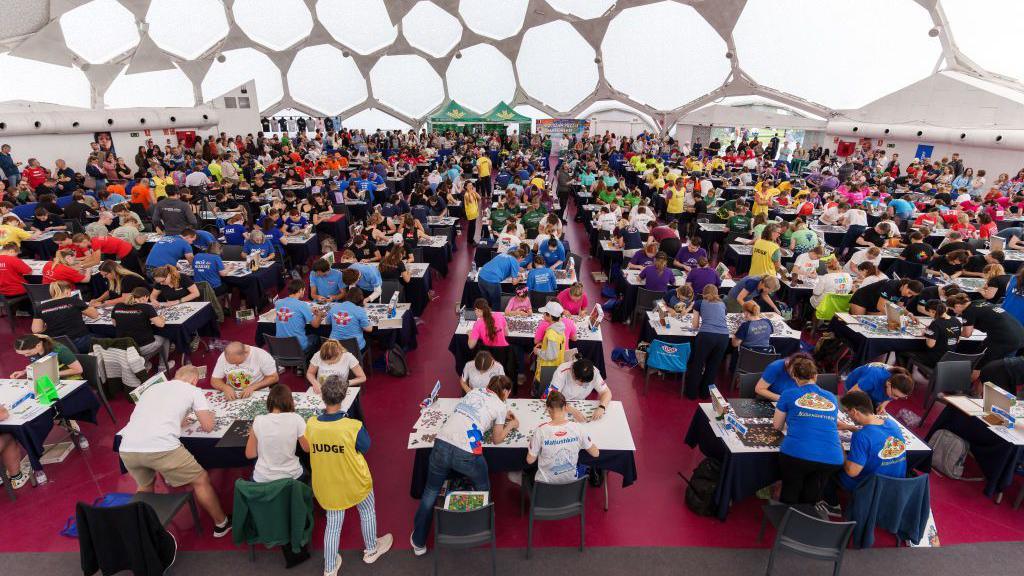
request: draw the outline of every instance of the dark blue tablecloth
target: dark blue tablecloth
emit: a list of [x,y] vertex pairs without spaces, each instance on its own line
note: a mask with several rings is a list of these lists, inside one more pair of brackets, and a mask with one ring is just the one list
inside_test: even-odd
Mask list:
[[416,317],[420,317],[431,300],[429,295],[432,285],[432,277],[429,271],[423,277],[411,277],[409,283],[405,287],[405,299],[411,306],[412,314]]
[[[407,313],[403,315],[401,328],[376,329],[365,337],[381,343],[388,348],[393,344],[397,344],[407,351],[417,348],[417,330],[415,320],[412,313]],[[255,343],[262,348],[265,344],[265,335],[275,335],[276,329],[274,322],[258,322],[255,335]],[[316,329],[307,324],[307,333],[319,335],[322,340],[330,336],[330,325],[325,323]]]
[[37,471],[42,471],[43,467],[39,460],[44,450],[44,442],[52,429],[58,413],[71,420],[88,422],[95,424],[97,412],[100,406],[100,402],[88,384],[84,384],[59,400],[45,412],[25,424],[18,425],[6,424],[0,420],[0,433],[10,433],[26,452],[32,468]]
[[[720,479],[714,494],[718,518],[722,521],[726,520],[731,504],[755,495],[758,490],[777,481],[780,477],[777,452],[732,453],[721,438],[716,436],[711,423],[703,409],[697,408],[685,437],[685,443],[692,448],[698,448],[707,457],[719,460],[722,464]],[[916,470],[926,474],[931,468],[931,451],[907,451],[907,471]]]
[[[922,351],[926,349],[923,339],[879,338],[869,338],[851,328],[844,322],[835,317],[830,324],[830,329],[848,343],[853,355],[853,366],[864,364],[878,357],[894,352]],[[984,341],[961,341],[956,348],[957,352],[972,353],[979,353],[985,346]]]
[[293,266],[296,267],[306,265],[308,261],[316,259],[320,257],[320,244],[318,235],[314,234],[312,238],[307,242],[294,244],[288,243],[281,245],[289,257]]
[[334,239],[339,248],[344,247],[349,240],[349,222],[342,214],[335,221],[331,222],[326,221],[321,223],[316,226],[316,230],[318,234],[323,234]]
[[[569,343],[571,348],[576,348],[579,356],[590,360],[603,376],[607,376],[603,345],[602,341],[588,341],[578,340]],[[448,348],[453,355],[456,374],[461,375],[465,364],[473,358],[474,353],[468,346],[468,334],[454,334]],[[533,338],[517,337],[508,337],[509,344],[517,355],[517,358],[522,359],[534,346]],[[517,365],[522,366],[521,360]]]
[[232,288],[237,288],[249,306],[258,312],[262,307],[263,303],[269,301],[283,287],[284,283],[281,274],[281,265],[275,262],[270,266],[244,276],[228,276],[222,277],[222,282]]
[[[579,457],[579,464],[590,466],[598,469],[616,472],[623,477],[622,486],[627,487],[636,482],[637,475],[634,451],[600,449],[599,457],[595,458],[581,450]],[[485,447],[483,454],[487,462],[489,473],[513,471],[526,469],[527,448],[505,448]],[[410,490],[410,496],[415,499],[420,499],[426,484],[429,468],[429,459],[432,448],[414,449],[414,462]]]
[[[693,343],[694,337],[678,335],[663,336],[657,335],[649,320],[644,322],[638,342],[643,341],[648,343],[655,339],[670,343]],[[787,356],[800,351],[800,340],[796,338],[781,337],[773,335],[770,340],[777,353],[783,356]]]
[[[155,333],[168,339],[176,348],[178,352],[187,353],[190,344],[194,335],[198,334],[202,336],[219,336],[219,330],[212,307],[208,305],[202,308],[181,324],[167,324],[162,328],[158,328]],[[113,324],[87,324],[88,331],[97,336],[105,338],[112,338],[117,335]]]
[[947,405],[936,419],[928,433],[926,440],[939,430],[948,430],[968,442],[971,454],[977,463],[985,478],[984,495],[991,497],[1006,490],[1012,483],[1016,466],[1024,457],[1024,447],[1012,444],[989,430],[987,424],[977,417],[967,415],[953,406]]

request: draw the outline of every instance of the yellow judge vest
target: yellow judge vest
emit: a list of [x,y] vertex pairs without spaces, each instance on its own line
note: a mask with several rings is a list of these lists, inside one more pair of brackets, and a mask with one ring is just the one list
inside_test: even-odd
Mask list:
[[307,419],[305,435],[310,446],[310,462],[312,470],[312,487],[317,500],[325,510],[345,510],[363,501],[372,489],[372,478],[365,457],[355,449],[357,436],[363,425],[361,421],[348,418],[325,422],[315,416]]
[[754,276],[776,276],[777,272],[772,256],[779,250],[779,245],[768,240],[762,239],[757,239],[753,245],[749,275]]

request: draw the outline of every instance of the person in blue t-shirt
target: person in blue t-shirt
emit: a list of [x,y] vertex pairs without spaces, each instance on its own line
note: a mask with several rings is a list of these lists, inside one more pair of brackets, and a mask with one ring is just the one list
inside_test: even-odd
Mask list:
[[562,268],[566,260],[566,253],[563,243],[556,238],[552,237],[546,242],[541,245],[538,252],[543,258],[546,266],[552,269],[558,269]]
[[848,393],[841,398],[840,405],[853,422],[860,427],[852,433],[850,445],[842,471],[838,476],[839,484],[845,489],[852,492],[873,475],[900,478],[906,478],[906,440],[899,425],[892,419],[874,412],[874,405],[870,397],[864,392],[856,391]]
[[[356,285],[363,291],[365,295],[369,295],[382,286],[382,279],[378,267],[358,262],[353,251],[346,249],[343,253],[340,261],[343,265],[347,265],[346,271],[350,270],[357,274],[354,281],[348,282],[344,282],[346,286]],[[344,271],[343,278],[345,278]]]
[[212,243],[217,241],[217,238],[211,233],[204,230],[195,230],[195,239],[191,241],[193,246],[202,250],[206,250]]
[[242,246],[245,242],[246,227],[243,222],[243,217],[240,213],[229,219],[229,222],[224,227],[222,232],[225,239],[225,243],[229,245],[235,245]]
[[339,300],[344,296],[344,285],[341,271],[332,268],[327,260],[319,259],[313,263],[311,271],[309,275],[309,282],[312,300],[316,302],[329,302]]
[[743,306],[743,320],[736,332],[732,337],[732,345],[737,348],[741,346],[755,351],[767,353],[774,353],[774,349],[771,344],[770,339],[774,329],[771,321],[761,316],[760,307],[754,301],[747,301]]
[[799,359],[814,361],[811,356],[805,353],[797,353],[786,358],[774,361],[765,368],[755,388],[755,392],[757,397],[773,401],[777,401],[783,392],[797,385],[792,375],[792,366]]
[[195,283],[203,282],[207,282],[214,290],[217,295],[221,295],[227,292],[228,286],[222,282],[221,277],[228,275],[221,256],[221,246],[219,242],[214,241],[207,247],[207,252],[199,253],[194,256],[192,264],[193,268],[193,279]]
[[873,403],[876,412],[880,414],[884,413],[888,404],[891,400],[905,398],[912,394],[914,387],[914,382],[912,377],[906,369],[881,363],[871,363],[858,367],[849,373],[845,380],[845,387],[848,392],[861,391],[867,394]]
[[310,222],[308,220],[298,209],[294,208],[289,211],[287,216],[283,221],[283,226],[287,234],[297,234],[302,232]]
[[827,481],[843,466],[844,456],[838,430],[838,401],[834,395],[816,385],[817,369],[813,359],[803,356],[790,361],[790,373],[796,385],[783,392],[778,400],[773,420],[773,427],[780,432],[785,430],[785,436],[780,447],[779,468],[782,483],[780,497],[781,502],[787,504],[815,504],[821,501]]
[[316,330],[327,315],[321,307],[313,309],[308,302],[302,300],[305,292],[305,284],[300,280],[292,279],[288,285],[288,297],[275,301],[275,337],[293,337],[297,338],[304,351],[310,356],[319,343],[317,335],[307,335],[306,328],[308,323]]
[[733,288],[729,291],[726,302],[730,312],[741,312],[743,302],[754,300],[762,310],[767,309],[781,313],[771,297],[780,287],[779,279],[774,276],[748,276],[736,282]]
[[164,265],[169,265],[176,266],[179,259],[192,260],[193,256],[192,246],[188,239],[176,235],[172,236],[168,235],[156,241],[151,249],[146,261],[146,266],[147,272]]
[[262,259],[269,260],[273,259],[276,254],[275,248],[269,237],[265,235],[263,231],[255,228],[249,235],[243,245],[243,253],[248,254],[255,252],[259,252]]
[[365,309],[362,307],[363,301],[363,291],[356,287],[349,289],[346,293],[343,301],[331,305],[327,315],[331,329],[330,338],[341,341],[355,338],[361,351],[366,348],[364,333],[372,332],[372,327]]
[[895,217],[899,221],[905,221],[913,218],[915,210],[914,205],[910,202],[901,198],[898,198],[891,201],[888,206],[888,209],[891,215]]
[[553,271],[545,265],[544,257],[537,255],[533,259],[534,268],[530,270],[527,276],[527,288],[531,291],[536,292],[549,293],[553,294],[557,292],[557,279]]
[[501,310],[501,283],[506,280],[510,280],[514,283],[518,283],[520,267],[519,260],[525,256],[518,248],[513,250],[508,254],[498,254],[479,269],[477,281],[482,297],[487,300],[492,309]]

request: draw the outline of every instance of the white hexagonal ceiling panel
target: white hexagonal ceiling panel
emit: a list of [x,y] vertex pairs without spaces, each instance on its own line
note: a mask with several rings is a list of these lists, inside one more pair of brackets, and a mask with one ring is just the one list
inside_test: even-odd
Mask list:
[[557,110],[569,110],[586,98],[596,87],[599,77],[598,67],[595,62],[596,52],[569,22],[559,20],[527,30],[523,37],[516,65],[520,84],[527,93]]
[[478,44],[463,49],[451,61],[446,73],[449,97],[471,110],[481,113],[488,111],[502,101],[509,102],[516,94],[516,80],[511,61],[494,46],[487,44]]
[[230,28],[223,4],[220,0],[152,0],[145,18],[148,25],[148,34],[157,46],[169,53],[187,60],[196,59],[228,35]]
[[425,59],[417,55],[397,55],[382,57],[370,71],[370,79],[374,98],[384,105],[406,116],[414,118],[425,116],[444,102],[444,87],[442,79]]
[[444,56],[458,43],[462,35],[462,26],[458,19],[428,0],[420,0],[406,15],[402,20],[402,32],[412,47],[420,50],[436,58]]
[[498,2],[491,0],[459,0],[459,12],[468,28],[479,34],[497,40],[508,38],[519,32],[523,25],[530,0],[502,0]]
[[335,40],[363,55],[369,54],[390,45],[397,38],[398,28],[392,21],[383,0],[319,0],[316,5],[317,17]]
[[[939,38],[928,36],[933,24],[928,12],[913,0],[861,0],[854,2],[839,0],[774,0],[769,2],[748,2],[735,27],[733,34],[741,67],[758,83],[837,109],[859,107],[930,75],[942,53]],[[846,56],[827,47],[849,47],[863,65],[852,67],[846,62]],[[780,51],[789,39],[793,39],[790,47]]]
[[967,57],[986,69],[996,73],[1006,75],[1019,80],[1024,79],[1024,61],[1019,48],[1008,44],[1008,39],[1015,38],[1019,34],[1020,22],[1024,21],[1024,2],[1017,0],[942,0],[942,7],[950,23],[954,41]]
[[104,103],[107,108],[157,107],[190,107],[195,105],[195,101],[192,84],[188,77],[178,68],[173,69],[133,74],[126,74],[124,69],[115,79],[104,94]]
[[214,60],[201,84],[203,101],[209,101],[251,80],[255,80],[257,103],[260,109],[264,110],[281,101],[284,95],[282,73],[266,54],[253,48],[245,48],[223,52],[224,62]]
[[138,45],[140,38],[137,24],[134,15],[126,8],[114,0],[93,0],[61,15],[60,23],[68,48],[90,63],[95,64],[105,63]]
[[367,95],[366,83],[352,57],[345,57],[340,49],[330,45],[317,45],[302,49],[296,55],[287,73],[288,86],[291,97],[298,103],[330,116],[337,115],[357,105],[366,99]]
[[[88,79],[84,73],[76,68],[60,66],[44,62],[20,58],[3,53],[0,57],[0,77],[18,79],[18,81],[0,82],[0,101],[10,101],[21,100],[87,108],[91,106],[91,87]],[[54,90],[53,86],[60,86],[60,90]]]
[[252,40],[272,50],[279,51],[289,48],[308,36],[313,26],[312,16],[303,0],[235,0],[232,9],[235,22]]

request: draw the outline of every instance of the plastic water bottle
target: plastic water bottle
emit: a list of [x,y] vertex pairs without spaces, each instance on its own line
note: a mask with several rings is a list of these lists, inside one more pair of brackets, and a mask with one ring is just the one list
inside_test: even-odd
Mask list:
[[567,261],[566,265],[569,273],[569,278],[574,282],[578,279],[576,278],[575,265],[574,258],[570,256]]
[[474,279],[475,278],[478,272],[478,268],[475,259],[474,259],[471,265],[471,275]]
[[388,316],[390,318],[394,318],[397,314],[398,296],[399,296],[397,291],[393,293],[389,303]]

